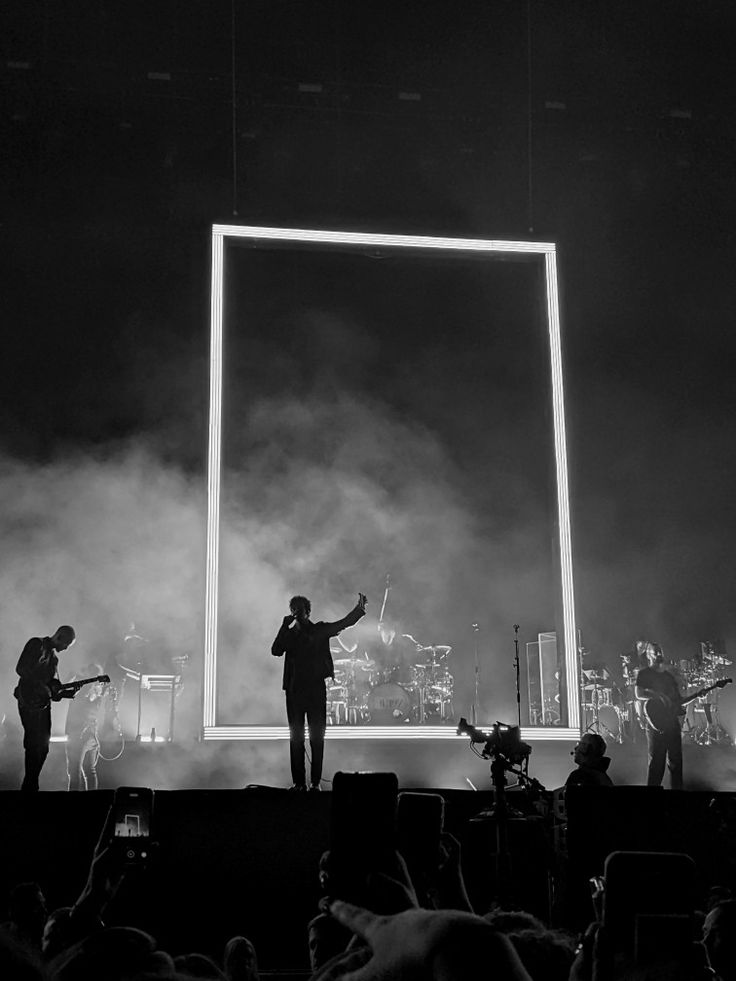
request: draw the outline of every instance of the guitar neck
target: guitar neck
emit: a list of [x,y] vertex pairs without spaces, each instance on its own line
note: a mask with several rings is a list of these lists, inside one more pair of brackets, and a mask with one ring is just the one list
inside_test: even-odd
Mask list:
[[109,675],[102,675],[100,676],[92,677],[71,682],[62,685],[61,688],[68,691],[74,690],[78,690],[89,684],[100,682],[107,683],[109,682]]
[[722,687],[721,685],[715,684],[701,689],[683,699],[681,704],[684,706],[688,704],[692,701],[703,696],[717,688]]

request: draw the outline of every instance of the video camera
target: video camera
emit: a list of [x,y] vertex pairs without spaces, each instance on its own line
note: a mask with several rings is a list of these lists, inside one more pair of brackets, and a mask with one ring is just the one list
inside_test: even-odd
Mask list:
[[490,732],[481,730],[468,723],[465,718],[461,718],[458,723],[457,735],[468,735],[473,743],[483,743],[484,747],[481,754],[484,759],[491,759],[502,758],[510,764],[520,765],[527,761],[533,747],[521,740],[519,727],[496,722]]

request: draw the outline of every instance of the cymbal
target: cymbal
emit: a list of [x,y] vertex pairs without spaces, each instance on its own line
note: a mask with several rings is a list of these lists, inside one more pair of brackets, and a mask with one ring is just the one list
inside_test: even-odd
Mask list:
[[720,655],[714,654],[709,654],[707,653],[702,657],[711,664],[716,665],[730,665],[734,662]]
[[375,661],[371,659],[361,658],[353,659],[353,657],[333,660],[334,667],[359,669],[366,670],[370,670],[375,667]]
[[441,659],[451,652],[452,647],[448,645],[430,645],[418,648],[418,653],[429,653],[433,658],[437,657]]
[[147,644],[151,641],[148,639],[134,632],[125,635],[122,642],[127,643],[133,641],[138,643]]
[[606,681],[597,681],[597,682],[584,685],[582,687],[584,691],[588,691],[596,689],[609,689],[613,688],[613,683]]

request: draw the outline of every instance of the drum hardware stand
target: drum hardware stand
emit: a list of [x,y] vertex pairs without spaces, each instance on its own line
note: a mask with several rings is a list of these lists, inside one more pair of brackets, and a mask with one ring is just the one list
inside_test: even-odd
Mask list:
[[347,688],[348,692],[347,711],[347,725],[357,725],[359,709],[357,696],[356,673],[355,665],[352,663],[348,673],[348,683]]
[[621,734],[615,736],[607,726],[601,721],[599,712],[600,708],[601,693],[605,687],[598,684],[598,680],[606,680],[599,678],[599,670],[595,668],[588,671],[590,678],[585,678],[586,671],[583,669],[583,676],[586,681],[592,681],[592,703],[593,717],[591,721],[584,730],[584,733],[592,732],[605,737],[612,738],[616,742],[623,742]]
[[705,717],[705,726],[692,726],[683,729],[683,734],[688,736],[692,742],[702,746],[708,746],[722,744],[731,745],[731,738],[727,730],[720,724],[717,700],[719,692],[716,692],[716,701],[702,704]]
[[599,717],[598,690],[597,684],[594,679],[593,688],[593,697],[592,701],[593,713],[593,719],[585,728],[584,733],[590,732],[594,732],[601,735],[601,728],[602,728]]
[[137,682],[138,686],[137,703],[137,726],[135,740],[137,743],[141,743],[141,726],[142,704],[142,662],[140,659],[136,662],[138,671],[138,677]]
[[579,627],[577,633],[578,642],[577,647],[578,657],[579,705],[581,732],[585,716],[584,701],[584,692],[585,678],[583,668],[583,660],[587,652],[582,643],[582,633]]
[[346,724],[351,725],[357,725],[359,717],[359,708],[357,692],[355,660],[353,660],[346,674],[346,689],[347,693],[346,712]]
[[422,726],[425,722],[425,706],[427,694],[427,685],[421,685],[418,689],[418,696],[419,700],[418,711],[418,724]]
[[593,732],[599,735],[606,735],[611,736],[610,730],[600,721],[599,712],[599,687],[596,679],[593,679],[593,699],[592,703],[593,709],[593,719],[585,728],[584,733]]
[[471,713],[471,720],[473,725],[477,725],[479,684],[479,651],[478,642],[479,624],[474,622],[471,626],[474,634],[474,698]]
[[516,693],[518,726],[521,727],[521,715],[520,692],[520,670],[518,633],[520,628],[520,624],[514,624],[513,627],[515,636],[514,638],[515,654],[514,659],[515,675]]
[[[578,629],[578,646],[580,673],[581,710],[580,714],[581,720],[581,728],[585,718],[585,704],[583,692],[586,690],[586,683],[590,680],[586,675],[586,671],[584,667],[584,659],[589,653],[582,643],[582,635],[580,629]],[[597,680],[593,677],[593,720],[582,730],[583,734],[589,732],[594,732],[600,735],[601,725],[599,715]],[[595,674],[596,672],[589,671],[590,674]]]

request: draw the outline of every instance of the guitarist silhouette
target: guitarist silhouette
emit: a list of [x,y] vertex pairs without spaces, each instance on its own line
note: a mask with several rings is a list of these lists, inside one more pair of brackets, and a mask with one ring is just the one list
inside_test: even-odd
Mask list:
[[673,675],[664,668],[664,657],[660,646],[648,641],[640,641],[636,644],[641,656],[646,659],[647,666],[640,669],[636,677],[635,696],[643,704],[645,718],[647,705],[650,701],[653,711],[656,703],[657,729],[649,723],[646,728],[648,751],[647,786],[661,786],[666,764],[669,770],[670,788],[676,790],[683,789],[682,747],[680,717],[682,709],[682,698],[677,681]]
[[76,635],[74,629],[68,625],[61,625],[52,636],[31,638],[25,645],[16,667],[19,681],[14,691],[24,732],[25,771],[21,790],[35,792],[39,790],[39,777],[44,763],[48,755],[51,729],[51,701],[74,697],[75,692],[70,689],[64,690],[58,678],[58,653],[63,652],[73,645]]

